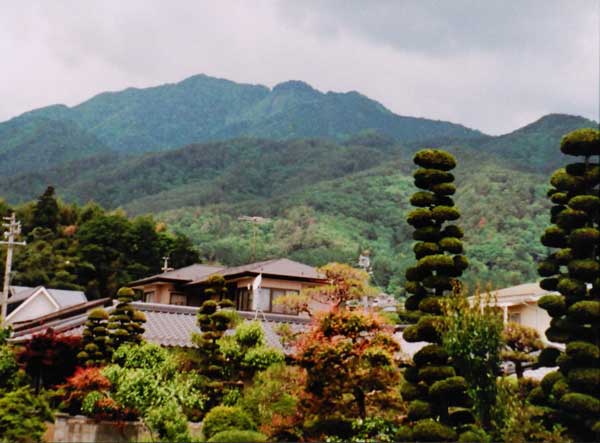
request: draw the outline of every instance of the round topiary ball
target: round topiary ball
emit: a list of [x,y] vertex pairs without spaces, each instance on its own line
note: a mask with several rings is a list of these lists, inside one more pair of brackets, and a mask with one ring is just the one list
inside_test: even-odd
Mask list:
[[454,169],[456,166],[456,161],[452,155],[442,150],[432,149],[423,149],[416,153],[413,159],[414,163],[424,168],[438,169],[444,171],[448,171]]
[[589,128],[583,128],[571,132],[563,137],[561,141],[561,152],[567,155],[578,156],[587,156],[600,155],[600,130]]

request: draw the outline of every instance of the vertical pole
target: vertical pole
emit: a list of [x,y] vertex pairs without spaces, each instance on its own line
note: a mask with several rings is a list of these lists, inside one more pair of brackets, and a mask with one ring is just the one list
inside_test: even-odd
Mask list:
[[8,231],[3,234],[7,239],[7,241],[0,241],[0,244],[7,244],[7,252],[3,288],[1,299],[0,326],[4,326],[5,321],[7,314],[7,308],[8,294],[10,286],[10,279],[12,264],[12,260],[14,245],[25,245],[25,242],[15,242],[15,235],[20,234],[20,223],[16,221],[15,215],[14,211],[10,217],[3,217],[9,223],[3,223],[3,226],[8,228]]

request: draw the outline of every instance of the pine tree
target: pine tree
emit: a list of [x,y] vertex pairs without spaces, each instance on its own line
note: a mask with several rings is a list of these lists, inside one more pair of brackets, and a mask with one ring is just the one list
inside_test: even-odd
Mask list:
[[110,338],[108,334],[107,323],[109,316],[107,312],[102,308],[98,308],[91,311],[88,315],[88,319],[85,324],[85,328],[82,334],[83,338],[83,350],[76,355],[80,361],[87,366],[106,364],[110,359],[113,350]]
[[59,221],[59,207],[54,194],[55,190],[53,186],[48,186],[44,193],[39,197],[34,208],[33,221],[33,225],[36,227],[42,227],[47,228],[55,232]]
[[124,343],[132,343],[139,344],[142,340],[144,329],[142,325],[146,320],[144,314],[136,310],[131,306],[131,302],[135,300],[135,293],[132,288],[123,287],[118,290],[117,295],[118,303],[109,318],[108,328],[110,331],[110,336],[114,349],[118,349],[119,346]]
[[546,310],[553,319],[545,336],[551,341],[566,344],[565,352],[559,354],[555,349],[553,358],[548,358],[549,353],[543,353],[540,359],[547,364],[557,364],[560,370],[546,375],[541,384],[531,395],[531,401],[549,406],[554,410],[553,418],[565,424],[577,441],[600,441],[600,196],[600,131],[593,129],[580,129],[567,134],[560,143],[563,154],[582,158],[556,171],[551,178],[551,188],[547,194],[554,205],[551,210],[551,226],[547,228],[541,239],[542,244],[554,250],[546,259],[539,263],[538,272],[544,278],[540,283],[542,288],[559,294],[546,295],[539,300],[539,306]]
[[403,398],[409,401],[408,417],[413,423],[414,439],[431,438],[442,441],[457,435],[452,426],[473,420],[470,411],[461,408],[449,415],[449,407],[465,407],[469,405],[469,399],[466,393],[467,384],[463,377],[457,376],[455,368],[451,366],[448,355],[442,346],[441,327],[444,321],[441,301],[444,296],[460,286],[459,278],[468,265],[467,259],[463,254],[462,231],[457,225],[447,223],[457,220],[460,216],[451,197],[455,192],[454,177],[450,172],[457,165],[454,157],[446,151],[428,149],[417,152],[413,160],[420,168],[414,173],[415,185],[422,190],[415,193],[410,200],[415,209],[407,216],[407,222],[415,228],[413,238],[417,241],[413,249],[417,262],[414,266],[407,269],[405,289],[410,294],[405,303],[405,319],[413,324],[404,331],[404,339],[410,342],[426,341],[430,343],[414,355],[414,365],[407,368],[404,375],[406,381],[402,388]]

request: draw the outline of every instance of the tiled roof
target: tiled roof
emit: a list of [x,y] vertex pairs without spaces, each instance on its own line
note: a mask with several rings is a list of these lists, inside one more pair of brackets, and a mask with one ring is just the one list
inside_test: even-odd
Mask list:
[[148,282],[158,280],[188,282],[201,277],[208,276],[227,268],[221,266],[217,266],[198,264],[194,264],[189,266],[158,274],[134,281],[130,283],[130,286],[134,286]]
[[[289,259],[281,258],[253,263],[246,265],[228,268],[218,271],[218,273],[226,277],[241,274],[253,274],[255,275],[262,274],[292,278],[297,278],[315,280],[320,280],[325,279],[323,275],[319,274],[315,268]],[[195,278],[189,285],[201,283],[207,279],[208,275]]]
[[[131,305],[145,314],[147,320],[144,325],[145,331],[143,338],[150,342],[165,346],[194,347],[191,338],[193,332],[201,332],[196,322],[197,307],[168,305],[151,303],[136,302]],[[237,312],[245,320],[259,320],[265,333],[265,338],[268,345],[290,353],[290,349],[284,348],[279,337],[276,332],[278,326],[282,324],[288,324],[293,333],[301,332],[308,327],[310,319],[296,316],[279,314],[247,312]],[[83,325],[87,318],[86,314],[48,322],[43,327],[37,326],[34,331],[26,329],[14,334],[13,342],[21,342],[29,339],[33,333],[40,332],[50,327],[67,335],[80,335],[83,331]],[[106,310],[111,311],[112,306]]]

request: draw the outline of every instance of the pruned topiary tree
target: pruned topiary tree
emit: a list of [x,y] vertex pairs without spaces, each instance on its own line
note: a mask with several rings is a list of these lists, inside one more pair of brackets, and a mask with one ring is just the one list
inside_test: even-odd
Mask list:
[[405,303],[404,320],[413,324],[404,330],[404,339],[410,342],[430,342],[413,356],[414,364],[406,369],[404,376],[406,381],[402,388],[403,398],[409,402],[408,418],[414,425],[414,429],[420,435],[425,427],[435,434],[434,440],[443,441],[456,438],[457,434],[452,427],[474,420],[467,409],[456,409],[453,414],[449,414],[449,407],[465,407],[469,405],[469,399],[466,393],[467,384],[450,363],[448,354],[442,346],[442,327],[444,320],[442,313],[442,298],[460,286],[459,278],[468,265],[467,258],[463,255],[462,232],[461,227],[450,223],[459,219],[460,215],[451,196],[455,193],[454,176],[449,172],[456,167],[456,161],[452,155],[442,150],[426,149],[415,153],[414,162],[420,167],[414,174],[415,184],[420,190],[411,197],[411,203],[416,209],[409,213],[406,221],[415,228],[413,239],[417,241],[413,248],[417,262],[406,271],[405,290],[410,294]]
[[559,292],[541,298],[538,304],[553,317],[545,336],[551,341],[566,344],[565,352],[550,351],[541,355],[541,359],[546,365],[558,364],[559,370],[545,376],[540,387],[531,392],[531,400],[554,409],[553,419],[564,423],[577,441],[600,441],[600,435],[600,131],[596,129],[579,129],[568,134],[562,139],[561,150],[564,154],[581,158],[552,174],[548,196],[554,205],[551,210],[551,226],[547,228],[541,239],[542,244],[554,250],[547,258],[539,263],[538,272],[544,279],[539,283],[543,289]]
[[107,326],[110,332],[110,337],[112,345],[115,350],[123,343],[133,343],[137,344],[141,343],[144,330],[143,324],[146,320],[144,314],[134,309],[131,304],[135,299],[135,293],[132,288],[125,287],[118,289],[117,296],[118,303],[115,308],[110,314],[109,321]]
[[234,305],[230,300],[224,299],[219,302],[212,300],[205,301],[200,307],[197,314],[197,323],[201,332],[192,334],[192,342],[197,346],[198,364],[198,372],[211,380],[207,387],[209,388],[207,394],[209,398],[207,402],[207,408],[218,405],[224,393],[225,385],[224,381],[227,362],[220,347],[219,341],[225,334],[227,330],[234,327],[237,320],[236,313],[230,309]]
[[86,366],[101,365],[110,361],[113,350],[107,327],[109,315],[103,308],[97,308],[89,312],[82,335],[83,337],[83,347],[76,357]]

